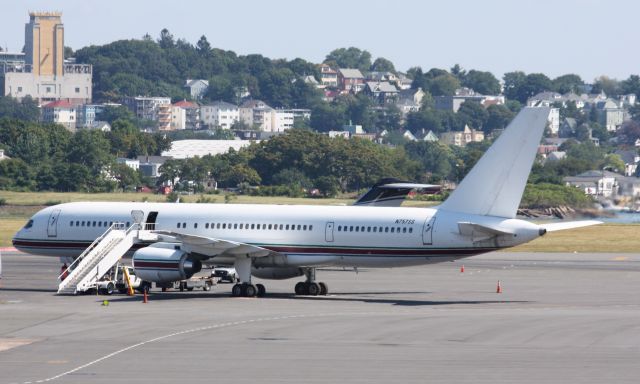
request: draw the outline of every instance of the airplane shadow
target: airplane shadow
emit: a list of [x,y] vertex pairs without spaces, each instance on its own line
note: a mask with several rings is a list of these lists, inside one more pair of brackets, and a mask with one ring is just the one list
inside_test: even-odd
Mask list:
[[4,288],[0,288],[0,292],[5,292],[3,291],[10,292],[45,292],[56,293],[57,291],[56,289],[46,288],[10,288],[2,287]]
[[[425,292],[383,292],[334,293],[327,296],[298,296],[294,294],[278,293],[268,293],[265,297],[253,299],[245,298],[233,298],[230,293],[214,292],[205,293],[181,292],[176,291],[174,292],[153,292],[148,295],[148,301],[161,301],[203,299],[210,299],[214,298],[221,299],[254,300],[280,300],[284,299],[293,300],[318,301],[329,302],[356,302],[378,304],[385,304],[401,306],[438,306],[461,305],[473,305],[531,303],[531,301],[515,300],[428,300],[373,297],[358,297],[354,295],[367,295],[408,294],[427,293]],[[137,293],[134,297],[124,296],[99,296],[101,300],[108,300],[113,303],[122,302],[139,302],[143,300],[143,296]]]

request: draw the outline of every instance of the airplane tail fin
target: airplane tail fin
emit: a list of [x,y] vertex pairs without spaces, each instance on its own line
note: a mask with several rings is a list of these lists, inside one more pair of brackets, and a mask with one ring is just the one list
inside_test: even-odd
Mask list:
[[472,214],[514,218],[522,196],[537,150],[541,137],[546,125],[550,110],[548,107],[527,107],[522,109],[505,130],[481,158],[444,203],[439,207],[444,210]]

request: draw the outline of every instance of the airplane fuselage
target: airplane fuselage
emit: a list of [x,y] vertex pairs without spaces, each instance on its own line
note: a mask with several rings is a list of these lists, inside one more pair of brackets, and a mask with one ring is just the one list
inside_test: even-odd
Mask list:
[[[257,246],[273,251],[273,255],[254,259],[254,266],[276,267],[299,266],[399,267],[449,261],[524,243],[541,235],[538,226],[522,220],[463,214],[433,208],[267,205],[206,204],[82,202],[62,204],[46,208],[34,215],[28,224],[16,234],[13,240],[15,248],[30,254],[65,257],[77,257],[114,222],[132,225],[136,215],[142,222],[151,223],[151,229],[240,242]],[[498,228],[510,233],[489,236],[485,233],[462,232],[460,225],[467,222]],[[233,258],[222,255],[203,262],[215,264],[233,264]],[[131,249],[142,247],[149,244],[137,244]]]

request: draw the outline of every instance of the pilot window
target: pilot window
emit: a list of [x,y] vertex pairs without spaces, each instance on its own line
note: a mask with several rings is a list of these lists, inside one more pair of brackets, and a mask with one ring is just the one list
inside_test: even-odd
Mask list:
[[25,224],[24,228],[26,229],[30,229],[33,225],[34,221],[32,220],[30,220],[26,223],[28,224]]

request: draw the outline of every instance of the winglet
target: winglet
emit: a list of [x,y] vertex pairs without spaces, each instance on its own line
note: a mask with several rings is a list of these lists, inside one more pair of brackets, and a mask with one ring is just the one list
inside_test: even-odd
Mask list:
[[546,126],[550,109],[546,107],[526,107],[518,114],[496,141],[487,151],[440,208],[445,210],[463,213],[511,218],[515,217],[537,150],[543,132]]

